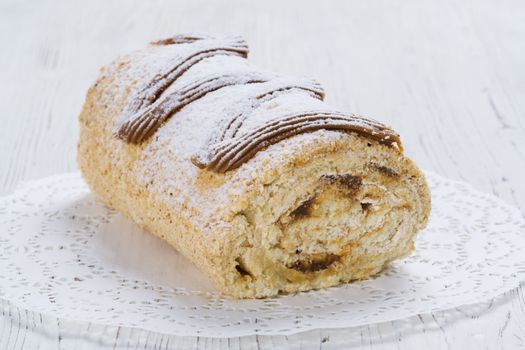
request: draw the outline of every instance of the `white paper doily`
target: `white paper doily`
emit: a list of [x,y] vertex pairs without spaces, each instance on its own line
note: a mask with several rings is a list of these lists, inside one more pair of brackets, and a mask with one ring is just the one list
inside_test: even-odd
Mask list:
[[53,176],[24,184],[12,195],[0,199],[0,297],[19,307],[33,311],[52,314],[61,318],[128,327],[136,327],[174,335],[228,337],[256,334],[288,334],[318,328],[348,327],[397,319],[417,314],[484,301],[518,286],[525,277],[525,221],[519,211],[492,196],[477,192],[471,186],[426,173],[432,192],[433,207],[429,227],[418,236],[415,254],[395,264],[375,278],[328,289],[270,299],[235,301],[220,294],[202,273],[171,247],[143,231],[114,211],[107,208],[93,197],[78,173]]

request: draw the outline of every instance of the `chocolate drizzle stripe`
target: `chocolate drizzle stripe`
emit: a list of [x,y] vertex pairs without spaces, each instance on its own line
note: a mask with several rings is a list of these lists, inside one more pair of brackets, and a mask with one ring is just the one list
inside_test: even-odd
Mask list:
[[222,141],[227,138],[231,138],[235,137],[245,121],[254,110],[264,103],[269,101],[279,96],[283,93],[289,92],[293,90],[301,90],[310,93],[312,97],[323,100],[324,96],[324,92],[321,86],[315,82],[303,82],[301,83],[286,81],[276,83],[271,85],[267,90],[254,97],[250,103],[250,109],[236,115],[228,121],[227,126],[223,128],[211,138],[213,141],[208,143],[216,143]]
[[278,92],[285,91],[293,89],[299,89],[310,92],[314,95],[312,96],[320,100],[324,100],[324,91],[320,85],[315,82],[309,86],[302,85],[296,84],[289,85],[267,91],[264,93],[257,96],[256,99],[261,100],[270,95],[272,95]]
[[[197,34],[182,34],[180,35],[176,35],[171,37],[150,42],[151,45],[162,46],[175,45],[193,43],[198,41],[207,40],[213,40],[217,41],[218,39],[209,35]],[[245,41],[239,36],[231,36],[224,39],[239,41]]]
[[184,34],[182,35],[176,35],[169,38],[159,40],[151,42],[150,44],[153,45],[170,45],[177,44],[192,43],[196,41],[207,39],[211,39],[211,37],[210,36],[200,35],[194,35]]
[[[282,88],[273,90],[266,93],[257,97],[257,103],[253,105],[253,109],[257,108],[262,104],[271,100],[279,96],[283,93],[289,92],[293,90],[300,90],[308,92],[312,97],[320,100],[324,100],[324,92],[320,89],[315,89],[297,85],[292,85]],[[235,137],[245,121],[250,114],[246,113],[240,116],[239,116],[237,124],[234,130],[233,129],[232,137]]]
[[244,73],[237,75],[233,74],[214,77],[201,81],[193,83],[189,86],[171,94],[163,98],[122,122],[117,131],[117,136],[125,141],[136,144],[144,141],[172,115],[187,105],[211,92],[215,91],[228,86],[259,83],[269,80],[261,74],[255,73]]
[[194,65],[203,60],[218,55],[236,55],[246,58],[248,53],[248,48],[245,42],[239,41],[228,45],[212,42],[200,48],[186,57],[179,58],[172,64],[168,70],[160,73],[154,78],[144,87],[137,92],[127,109],[127,113],[135,113],[145,106],[150,104],[157,100],[163,92],[190,68]]
[[303,133],[322,129],[352,132],[367,136],[381,143],[388,145],[399,142],[399,135],[379,123],[374,123],[358,116],[330,112],[324,113],[319,112],[315,113],[297,114],[281,118],[276,121],[267,123],[263,126],[241,136],[218,145],[213,152],[213,156],[208,156],[209,162],[203,162],[201,158],[196,157],[192,159],[197,166],[222,173],[237,168],[259,151],[284,139]]
[[[355,132],[362,135],[370,135],[364,130],[356,127],[356,125],[348,122],[330,123],[312,123],[307,121],[293,126],[288,127],[268,135],[264,135],[264,139],[251,143],[231,159],[226,158],[227,162],[222,162],[221,167],[217,169],[220,172],[225,172],[238,167],[251,158],[258,152],[280,141],[303,133],[316,131],[321,129],[330,130],[334,130],[350,132]],[[383,139],[378,138],[377,140],[383,143]],[[389,145],[391,143],[384,143]]]
[[[333,119],[341,118],[346,118],[345,121],[349,118],[353,118],[355,120],[359,120],[367,124],[369,121],[363,118],[357,117],[353,115],[347,116],[345,117],[345,114],[341,113],[328,112],[316,111],[301,113],[296,113],[282,117],[274,118],[262,126],[250,132],[245,134],[238,138],[237,143],[244,140],[249,140],[259,136],[265,132],[272,131],[288,124],[293,123],[294,119],[308,117],[315,119],[320,115],[329,116]],[[226,142],[224,143],[218,143],[214,151],[216,154],[225,148],[232,147],[232,142]],[[378,123],[376,124],[368,124],[372,127],[376,127],[374,126],[383,124]]]

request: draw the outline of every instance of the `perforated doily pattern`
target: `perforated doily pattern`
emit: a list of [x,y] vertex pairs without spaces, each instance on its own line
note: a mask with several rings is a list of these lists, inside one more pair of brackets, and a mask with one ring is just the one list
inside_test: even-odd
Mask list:
[[418,237],[414,254],[408,258],[394,263],[389,269],[372,279],[332,288],[271,299],[235,301],[220,294],[195,267],[168,245],[143,231],[114,211],[107,208],[93,197],[78,173],[55,176],[25,184],[12,195],[0,199],[0,297],[20,307],[38,312],[49,313],[64,318],[98,323],[142,328],[175,335],[195,335],[224,337],[254,334],[287,334],[318,328],[346,327],[397,319],[421,313],[484,301],[515,287],[525,278],[525,258],[520,247],[525,247],[525,221],[518,210],[491,196],[477,192],[471,186],[426,173],[432,192],[433,208],[429,225]]

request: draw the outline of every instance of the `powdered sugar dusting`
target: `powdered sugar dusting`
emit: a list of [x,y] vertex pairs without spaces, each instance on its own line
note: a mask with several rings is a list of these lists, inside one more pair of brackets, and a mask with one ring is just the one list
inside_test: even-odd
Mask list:
[[[205,154],[215,142],[217,148],[237,138],[247,138],[252,131],[291,113],[301,111],[320,112],[344,119],[344,114],[322,101],[324,94],[320,85],[312,81],[286,78],[257,68],[238,55],[214,55],[204,58],[190,67],[162,92],[158,100],[177,93],[210,76],[256,74],[262,77],[261,81],[242,85],[227,85],[206,94],[179,109],[173,117],[167,118],[149,139],[141,146],[140,159],[135,162],[129,174],[150,193],[170,205],[184,209],[182,215],[191,215],[198,212],[212,218],[223,218],[241,209],[244,204],[229,206],[221,205],[221,201],[226,201],[250,190],[258,176],[260,164],[283,164],[293,158],[295,153],[321,141],[328,145],[349,136],[339,131],[319,130],[289,137],[258,152],[251,161],[243,163],[237,170],[221,174],[201,170],[190,161],[196,156],[205,160],[210,156]],[[115,116],[110,125],[115,130],[122,120],[134,97],[153,79],[161,72],[168,72],[176,59],[195,51],[195,45],[201,45],[205,40],[175,45],[154,45],[123,57],[106,69],[107,73],[116,73],[117,77],[108,93],[107,101],[120,101],[123,106],[121,114]],[[369,130],[371,134],[387,129],[381,124],[351,116],[346,121],[354,126]],[[329,116],[322,120],[316,120],[317,126],[338,125],[337,120]],[[124,142],[115,139],[115,148],[128,147]],[[204,232],[210,229],[210,223],[198,223]],[[233,122],[232,118],[238,115],[250,116]],[[253,103],[256,96],[262,96],[260,103]],[[217,130],[223,131],[223,135],[217,135]],[[168,175],[159,177],[159,171]],[[201,191],[197,195],[192,191]],[[216,224],[225,224],[220,220]]]

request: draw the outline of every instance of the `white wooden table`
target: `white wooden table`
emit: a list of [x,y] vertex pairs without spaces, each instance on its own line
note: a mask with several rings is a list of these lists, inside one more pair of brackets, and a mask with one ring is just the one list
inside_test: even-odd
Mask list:
[[[75,145],[78,131],[76,119],[88,87],[97,75],[99,66],[112,60],[116,55],[142,46],[150,40],[182,32],[241,33],[250,43],[252,60],[262,67],[290,74],[311,76],[324,84],[330,102],[348,110],[377,118],[394,126],[402,135],[407,153],[423,167],[449,177],[469,182],[480,190],[492,193],[525,211],[525,2],[519,0],[489,1],[393,0],[307,1],[303,0],[229,1],[116,1],[0,0],[0,194],[8,194],[19,181],[75,170]],[[51,315],[43,317],[5,305],[0,318],[0,349],[62,348],[67,349],[104,348],[277,349],[336,349],[358,347],[373,349],[516,348],[525,346],[525,290],[520,288],[487,303],[419,316],[399,321],[341,330],[319,330],[291,336],[256,336],[230,339],[179,338],[146,332],[58,320]]]

